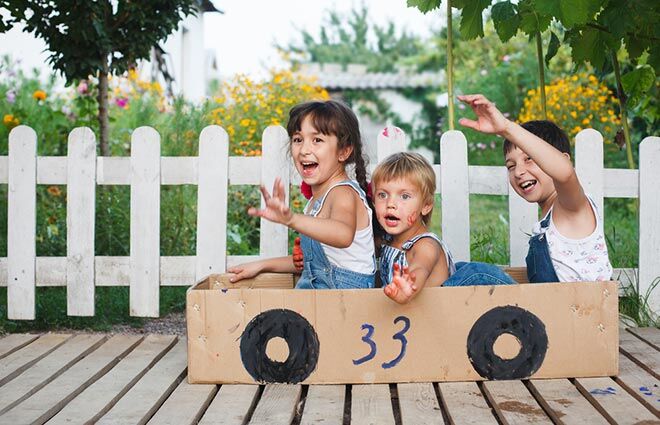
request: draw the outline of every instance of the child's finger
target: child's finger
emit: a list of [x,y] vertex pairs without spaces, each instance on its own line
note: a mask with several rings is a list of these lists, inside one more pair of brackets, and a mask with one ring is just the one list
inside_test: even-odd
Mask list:
[[478,125],[477,121],[472,120],[467,118],[462,118],[459,120],[459,124],[465,127],[470,128],[476,130],[478,130]]
[[271,197],[264,185],[260,185],[260,190],[265,202],[267,202],[269,201]]
[[247,212],[250,216],[259,216],[259,217],[263,216],[263,211],[253,207],[250,207]]

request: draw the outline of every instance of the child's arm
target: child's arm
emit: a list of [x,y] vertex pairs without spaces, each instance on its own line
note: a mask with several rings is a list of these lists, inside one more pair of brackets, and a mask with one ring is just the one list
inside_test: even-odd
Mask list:
[[228,280],[231,282],[236,282],[245,279],[254,277],[263,272],[290,273],[296,273],[297,271],[292,256],[287,256],[283,257],[278,257],[241,264],[227,269],[228,272],[235,274]]
[[409,265],[403,271],[399,270],[398,264],[394,266],[393,278],[392,282],[384,287],[384,291],[387,296],[393,300],[401,304],[407,303],[414,298],[427,283],[430,275],[436,266],[441,265],[442,269],[441,275],[437,277],[439,284],[447,279],[449,274],[444,253],[435,241],[425,238],[418,241],[406,254]]
[[339,186],[331,191],[327,202],[331,205],[328,218],[321,218],[293,213],[286,204],[284,187],[280,179],[276,178],[273,188],[272,197],[262,185],[261,190],[266,205],[264,209],[250,208],[247,212],[253,216],[258,216],[274,222],[283,224],[324,244],[339,248],[346,248],[352,244],[356,230],[357,222],[356,216],[358,206],[352,189]]
[[482,95],[464,95],[457,98],[470,106],[478,117],[476,121],[463,118],[458,122],[462,125],[484,133],[500,135],[510,141],[529,156],[541,169],[553,179],[558,196],[559,202],[564,209],[571,211],[577,211],[589,205],[569,157],[558,150],[551,145],[512,121],[503,116],[496,106]]

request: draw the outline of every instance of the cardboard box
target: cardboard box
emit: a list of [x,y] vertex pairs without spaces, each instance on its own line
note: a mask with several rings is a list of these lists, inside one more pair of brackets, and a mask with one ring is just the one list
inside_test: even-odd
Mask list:
[[[616,282],[595,282],[427,288],[408,305],[399,305],[387,298],[380,289],[344,290],[292,290],[292,276],[271,274],[241,283],[243,287],[227,288],[221,275],[209,276],[187,292],[188,378],[190,383],[254,383],[281,382],[310,384],[469,381],[492,379],[550,378],[610,376],[618,374],[618,294]],[[279,289],[263,288],[271,284],[279,285]]]

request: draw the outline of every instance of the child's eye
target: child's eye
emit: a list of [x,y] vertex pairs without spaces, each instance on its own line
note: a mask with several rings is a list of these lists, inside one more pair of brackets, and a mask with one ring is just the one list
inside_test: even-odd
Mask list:
[[526,157],[525,160],[527,162],[531,161],[533,159],[530,157]]
[[514,165],[513,164],[509,164],[507,165],[506,166],[507,170],[509,170],[509,171],[513,169],[514,167]]
[[406,193],[402,194],[401,198],[404,200],[408,200],[412,198],[413,197],[409,194]]
[[315,143],[319,143],[323,142],[323,139],[319,138],[315,138],[314,141]]
[[378,199],[386,199],[387,197],[386,193],[382,192],[378,192],[376,195]]
[[302,138],[298,137],[294,137],[293,139],[292,137],[292,143],[297,144],[297,143],[301,143],[302,142]]

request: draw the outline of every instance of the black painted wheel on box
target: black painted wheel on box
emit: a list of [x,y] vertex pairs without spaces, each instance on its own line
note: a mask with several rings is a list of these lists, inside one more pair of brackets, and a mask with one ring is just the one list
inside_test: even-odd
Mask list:
[[[528,311],[516,306],[504,306],[494,308],[483,314],[473,325],[468,335],[467,344],[468,358],[479,375],[489,380],[506,380],[527,378],[536,372],[543,363],[548,346],[548,339],[544,324],[538,317]],[[516,337],[520,343],[520,351],[513,359],[503,359],[496,354],[493,347],[496,340],[505,333]]]
[[[241,336],[240,345],[241,358],[246,371],[257,381],[267,383],[298,383],[303,381],[315,370],[318,359],[320,346],[317,334],[311,324],[301,315],[291,310],[285,309],[274,309],[263,312],[256,316],[249,322]],[[269,341],[277,337],[284,339],[288,345],[289,354],[286,360],[282,362],[270,359],[265,352]]]

